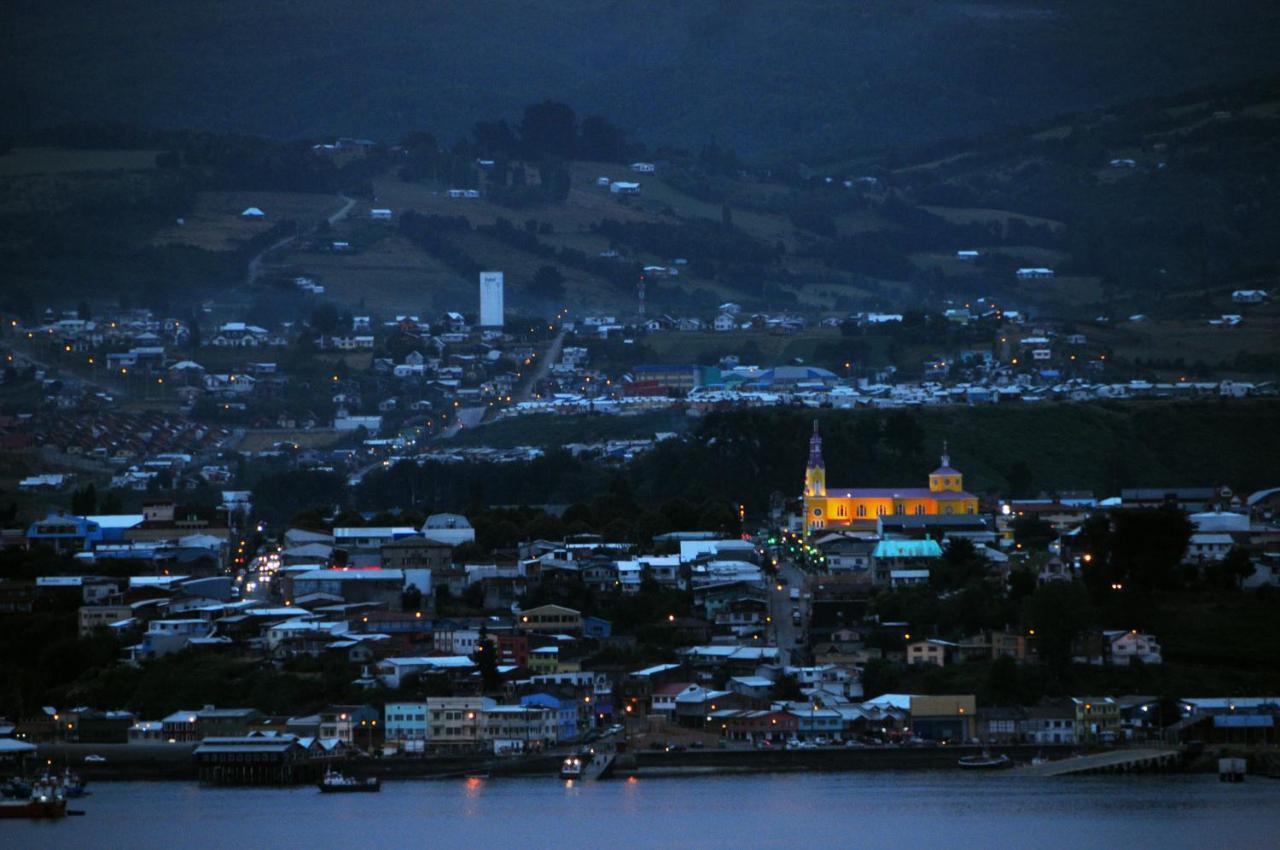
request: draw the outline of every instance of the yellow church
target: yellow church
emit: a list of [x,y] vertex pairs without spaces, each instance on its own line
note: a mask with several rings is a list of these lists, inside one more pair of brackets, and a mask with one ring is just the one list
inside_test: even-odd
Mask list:
[[976,514],[978,505],[977,497],[964,491],[962,473],[952,467],[945,446],[940,467],[929,474],[928,488],[879,488],[827,489],[821,437],[815,419],[805,476],[804,501],[806,532],[825,528],[846,526],[859,521],[874,521],[877,517],[899,515]]

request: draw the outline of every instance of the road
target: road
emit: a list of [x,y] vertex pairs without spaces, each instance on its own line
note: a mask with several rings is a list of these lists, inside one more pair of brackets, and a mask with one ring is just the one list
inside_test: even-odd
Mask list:
[[790,561],[781,560],[778,569],[778,579],[785,579],[785,584],[776,581],[768,586],[770,615],[772,619],[772,632],[776,645],[784,654],[783,663],[790,663],[793,650],[804,647],[803,626],[797,627],[792,618],[793,608],[799,608],[802,618],[807,617],[807,600],[792,601],[790,591],[794,588],[804,594],[804,582],[806,574]]
[[[295,234],[278,241],[267,247],[250,259],[246,272],[245,285],[250,286],[254,284],[262,274],[263,263],[267,255],[281,248],[297,239],[302,234]],[[339,198],[344,201],[343,206],[327,218],[328,225],[332,226],[344,220],[356,202],[354,198],[339,194]]]
[[530,365],[532,369],[514,395],[514,402],[524,402],[529,400],[536,385],[545,378],[550,368],[559,358],[566,332],[563,326],[552,340],[540,358]]

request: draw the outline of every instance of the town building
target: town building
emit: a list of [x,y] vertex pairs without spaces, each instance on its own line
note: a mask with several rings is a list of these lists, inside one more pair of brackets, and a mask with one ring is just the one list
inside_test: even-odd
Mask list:
[[963,474],[951,466],[949,456],[944,449],[941,466],[930,473],[928,487],[828,489],[820,434],[815,420],[805,474],[804,505],[806,531],[844,526],[885,516],[900,515],[977,514],[978,497],[963,491]]

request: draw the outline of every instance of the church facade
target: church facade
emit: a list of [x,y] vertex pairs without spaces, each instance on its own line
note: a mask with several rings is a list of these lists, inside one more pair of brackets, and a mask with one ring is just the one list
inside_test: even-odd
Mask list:
[[977,514],[978,498],[964,491],[962,473],[952,467],[944,446],[940,467],[929,474],[928,487],[828,489],[826,482],[825,464],[822,453],[822,440],[815,420],[805,473],[804,506],[806,531],[845,526],[858,521],[872,521],[881,516],[904,515]]

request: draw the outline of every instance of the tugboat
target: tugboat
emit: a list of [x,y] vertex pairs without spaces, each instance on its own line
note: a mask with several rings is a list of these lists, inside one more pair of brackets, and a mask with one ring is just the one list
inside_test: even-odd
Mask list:
[[577,779],[582,776],[583,768],[582,760],[579,756],[571,756],[565,758],[562,764],[559,775],[560,779]]
[[325,772],[318,785],[320,791],[324,793],[343,793],[366,792],[370,793],[380,791],[380,780],[375,777],[360,779],[346,776],[329,767]]
[[984,750],[980,755],[963,757],[958,760],[958,764],[961,768],[974,769],[999,769],[1012,766],[1012,760],[1005,754],[993,757],[989,751]]
[[35,819],[55,819],[67,816],[66,801],[59,789],[54,785],[42,781],[33,784],[30,796],[25,799],[8,799],[0,800],[0,819],[18,818]]

